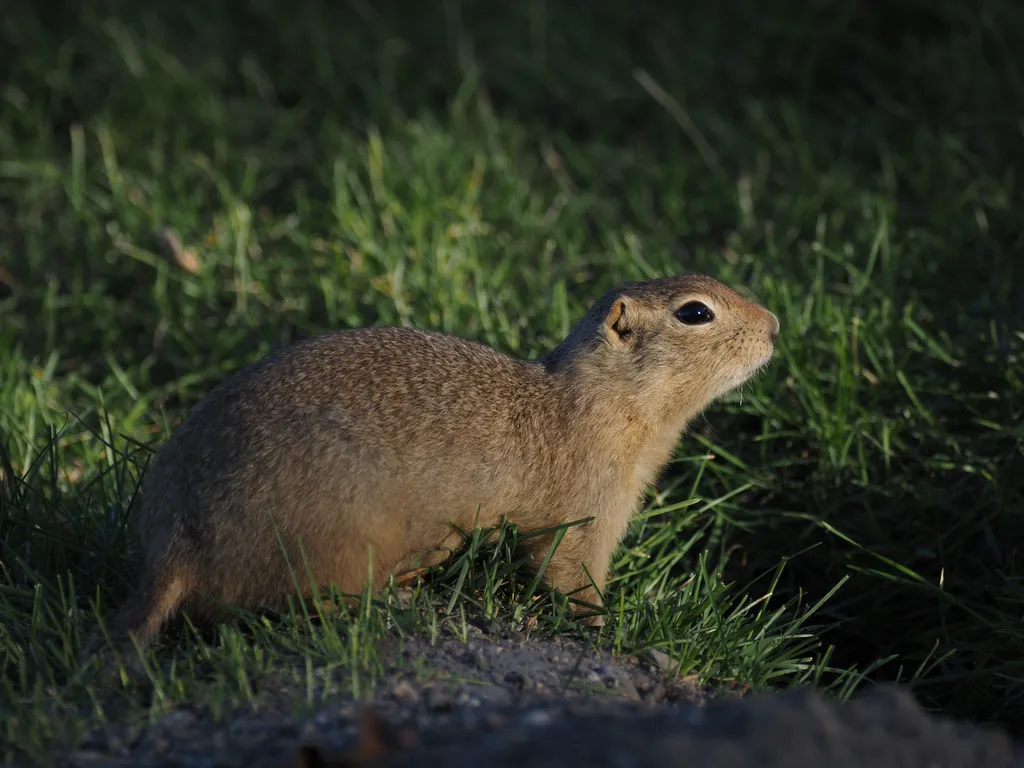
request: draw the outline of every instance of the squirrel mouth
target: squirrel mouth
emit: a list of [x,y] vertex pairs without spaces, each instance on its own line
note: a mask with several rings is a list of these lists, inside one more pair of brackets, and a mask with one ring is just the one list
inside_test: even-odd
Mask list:
[[775,350],[773,346],[770,351],[765,354],[754,368],[751,374],[755,374],[769,365],[775,357]]
[[744,370],[741,376],[741,382],[748,380],[757,374],[769,365],[774,358],[775,350],[773,346],[770,350],[754,362],[747,365]]

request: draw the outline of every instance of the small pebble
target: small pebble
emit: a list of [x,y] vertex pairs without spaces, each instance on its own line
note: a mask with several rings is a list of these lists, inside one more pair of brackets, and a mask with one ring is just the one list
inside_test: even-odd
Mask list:
[[418,704],[420,700],[420,693],[407,679],[401,679],[394,684],[390,695],[397,701],[410,706],[414,706]]
[[684,702],[691,702],[696,699],[693,689],[689,686],[673,682],[669,684],[665,687],[665,699],[671,703]]
[[433,711],[451,711],[454,706],[454,698],[449,691],[440,685],[434,685],[427,689],[426,696],[426,704],[429,709]]
[[674,665],[672,659],[665,652],[655,649],[649,649],[646,653],[647,658],[660,670],[666,672],[670,670]]
[[622,697],[631,700],[639,700],[640,696],[628,674],[620,667],[612,665],[603,665],[596,668],[594,672],[600,676],[602,682],[607,689],[618,691]]
[[660,682],[655,682],[639,692],[641,696],[645,701],[658,702],[663,701],[666,697],[665,687]]

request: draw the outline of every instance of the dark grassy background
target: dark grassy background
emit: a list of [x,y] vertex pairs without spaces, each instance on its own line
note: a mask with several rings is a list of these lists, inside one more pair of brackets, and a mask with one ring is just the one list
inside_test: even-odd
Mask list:
[[[271,346],[334,326],[403,322],[450,330],[526,356],[550,346],[590,299],[614,283],[647,275],[701,270],[751,290],[783,319],[780,360],[755,391],[713,410],[669,472],[668,499],[727,499],[695,522],[711,521],[666,570],[684,577],[698,551],[717,552],[730,579],[750,580],[790,558],[774,597],[824,595],[844,574],[853,576],[817,615],[834,667],[868,669],[875,680],[912,677],[923,701],[951,713],[1022,726],[1024,602],[1019,544],[1024,536],[1024,386],[1021,371],[1024,294],[1020,176],[1024,138],[1024,8],[1013,2],[792,3],[772,9],[744,3],[461,3],[181,3],[57,2],[45,14],[16,9],[0,24],[0,428],[7,462],[0,520],[0,582],[15,603],[71,572],[83,591],[122,595],[128,581],[119,526],[130,499],[131,473],[92,439],[115,413],[110,432],[158,439],[214,381]],[[197,252],[203,269],[192,276],[161,261],[152,231],[169,225]],[[65,536],[31,518],[44,511],[87,528]],[[86,421],[51,443],[46,429],[64,426],[67,408]],[[24,644],[32,632],[6,628],[8,642]],[[30,669],[8,649],[7,669]],[[626,574],[636,565],[627,551],[618,564]],[[696,462],[706,446],[718,458]]]

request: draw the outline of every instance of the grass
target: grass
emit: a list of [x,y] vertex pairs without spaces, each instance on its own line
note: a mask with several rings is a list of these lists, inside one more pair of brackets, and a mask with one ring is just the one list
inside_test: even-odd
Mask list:
[[[523,600],[530,578],[517,575],[504,532],[486,547],[477,540],[417,595],[418,611],[367,602],[352,616],[253,616],[242,627],[184,633],[143,698],[131,687],[101,691],[65,682],[84,632],[131,587],[134,564],[123,527],[148,453],[212,384],[279,344],[333,327],[397,323],[451,331],[530,358],[553,346],[596,294],[624,280],[700,269],[748,292],[781,316],[778,364],[695,426],[617,557],[607,599],[613,614],[599,641],[623,649],[662,647],[686,673],[763,688],[813,681],[847,694],[865,679],[910,681],[924,704],[975,719],[1019,725],[1024,709],[1024,594],[1019,543],[1024,537],[1024,341],[1019,178],[1024,74],[1010,53],[1024,41],[1022,12],[1012,2],[900,4],[870,11],[828,0],[771,13],[736,4],[593,3],[587,15],[541,0],[491,11],[451,0],[426,13],[411,5],[226,3],[212,9],[185,0],[163,8],[106,0],[35,18],[23,11],[3,17],[0,115],[0,698],[14,704],[0,726],[0,755],[38,758],[102,719],[144,718],[190,698],[225,716],[254,698],[261,677],[284,674],[307,705],[336,690],[363,691],[381,670],[376,640],[486,616],[552,633],[580,633],[553,600]],[[168,256],[157,231],[178,232],[177,259]]]

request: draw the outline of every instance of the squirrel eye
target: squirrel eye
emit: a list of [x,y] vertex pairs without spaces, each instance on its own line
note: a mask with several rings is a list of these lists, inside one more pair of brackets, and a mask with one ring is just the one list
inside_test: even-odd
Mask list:
[[712,322],[715,318],[714,312],[706,305],[697,301],[693,301],[685,304],[674,313],[678,320],[687,325],[698,325]]

